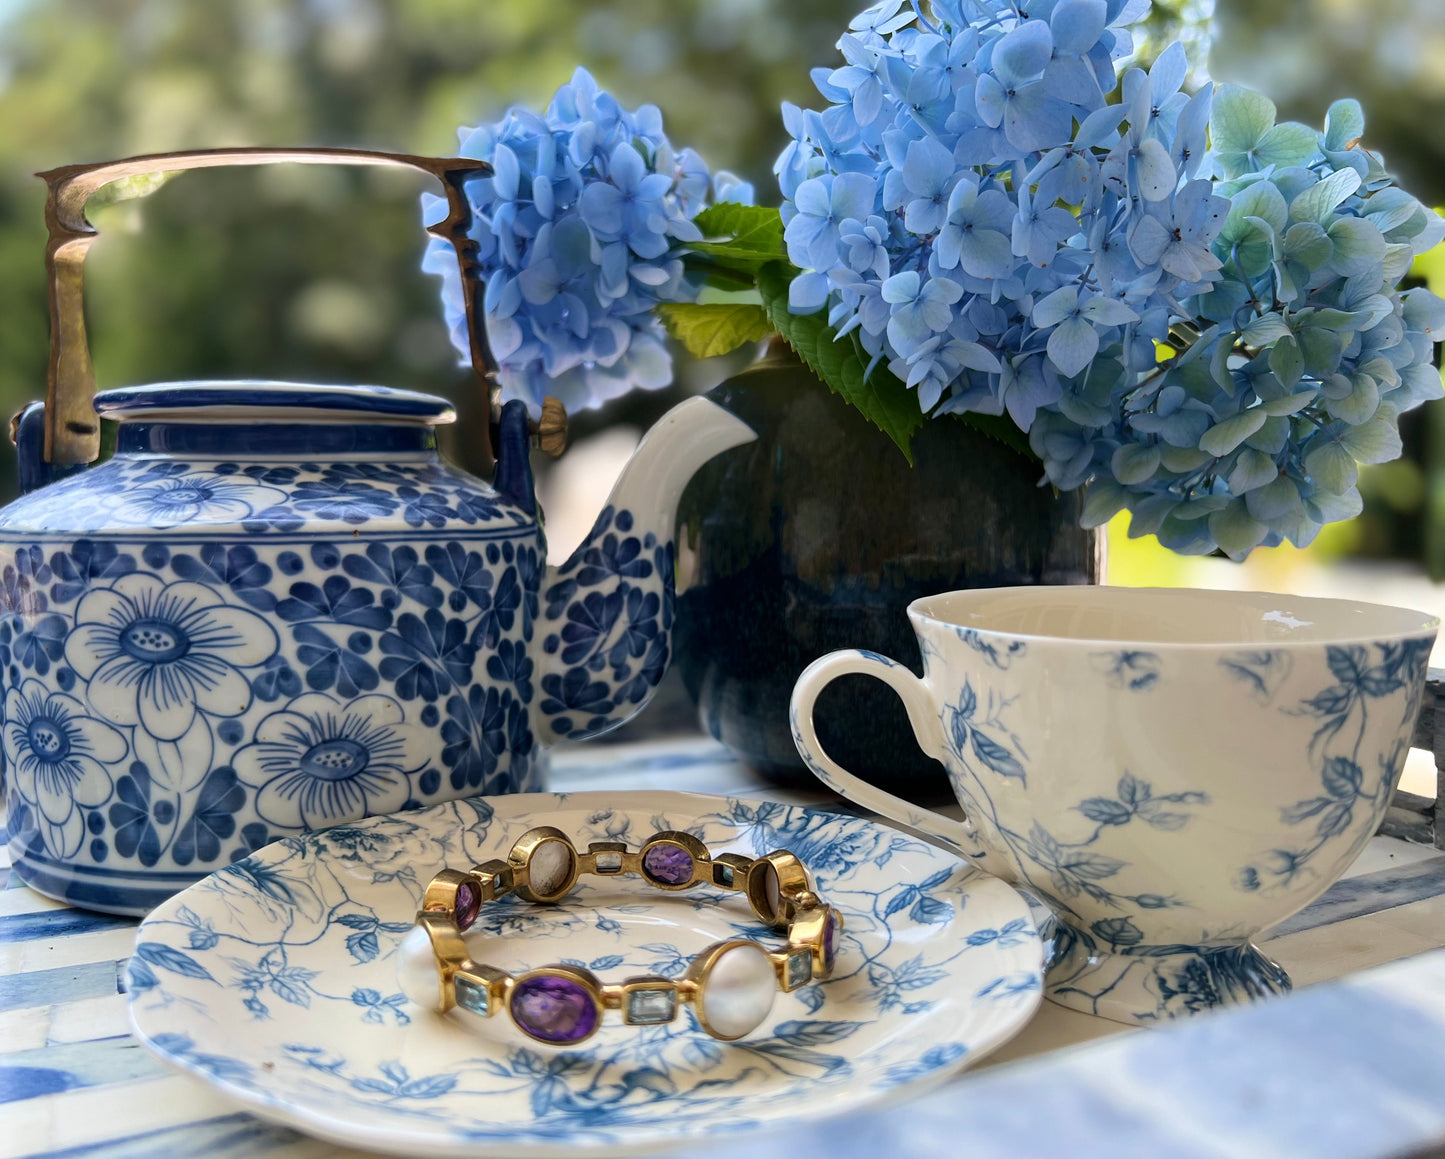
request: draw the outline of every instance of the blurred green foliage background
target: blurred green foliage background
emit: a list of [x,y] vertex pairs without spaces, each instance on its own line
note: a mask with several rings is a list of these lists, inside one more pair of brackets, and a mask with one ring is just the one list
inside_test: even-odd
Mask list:
[[[43,186],[31,174],[54,165],[175,149],[258,144],[325,144],[444,154],[455,148],[457,126],[494,118],[512,101],[540,107],[581,62],[627,104],[658,103],[671,140],[755,181],[761,202],[777,201],[770,165],[784,141],[778,102],[818,103],[807,70],[839,63],[833,44],[860,0],[134,0],[0,0],[0,414],[43,394],[47,337],[43,280]],[[476,433],[484,411],[445,337],[435,287],[419,270],[418,180],[386,171],[285,166],[188,174],[142,200],[97,200],[90,215],[103,236],[89,258],[89,314],[97,377],[102,386],[193,377],[248,375],[330,381],[370,381],[449,394],[463,413],[449,448],[456,459],[480,469]],[[1445,202],[1445,5],[1436,0],[1168,0],[1151,15],[1142,59],[1182,32],[1197,51],[1213,36],[1208,75],[1250,83],[1277,99],[1282,115],[1318,123],[1332,98],[1355,94],[1369,115],[1368,140],[1422,199]],[[1373,470],[1365,483],[1367,513],[1333,543],[1336,551],[1432,561],[1445,567],[1445,409],[1435,403],[1406,422],[1408,461]],[[737,364],[695,365],[679,351],[677,384],[667,393],[635,395],[573,421],[577,437],[618,420],[645,426],[680,394],[716,381]],[[12,494],[12,452],[0,445],[0,501]]]

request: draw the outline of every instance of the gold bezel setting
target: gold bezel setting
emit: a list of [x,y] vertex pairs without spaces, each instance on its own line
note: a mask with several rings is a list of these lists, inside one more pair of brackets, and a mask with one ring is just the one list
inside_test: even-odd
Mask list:
[[[776,991],[791,992],[832,974],[826,951],[827,930],[841,930],[841,915],[817,896],[803,864],[788,850],[776,850],[756,859],[730,852],[714,856],[695,835],[666,829],[653,834],[634,852],[620,842],[593,842],[581,853],[567,835],[550,825],[530,829],[514,842],[505,860],[494,859],[465,870],[443,869],[428,883],[415,922],[427,930],[437,970],[437,1001],[426,1004],[443,1013],[457,1006],[486,1019],[504,1009],[523,1034],[544,1045],[570,1048],[594,1036],[607,1010],[620,1011],[627,1026],[660,1026],[676,1021],[684,1004],[691,1004],[700,1027],[714,1038],[729,1042],[745,1036],[767,1019]],[[581,967],[555,963],[514,975],[472,960],[462,935],[484,904],[510,894],[545,905],[561,901],[583,875],[607,877],[638,876],[654,888],[675,893],[705,884],[744,894],[760,922],[786,932],[787,945],[775,951],[748,939],[732,938],[710,945],[692,961],[682,979],[639,975],[609,986]],[[720,961],[732,962],[717,988],[712,1017],[707,1014],[708,986]],[[536,864],[537,853],[562,845],[565,860],[550,852],[543,867]],[[532,880],[537,868],[546,870],[540,882]]]
[[[507,857],[507,864],[512,868],[513,892],[526,900],[541,903],[552,903],[566,896],[574,886],[581,870],[581,859],[569,836],[553,826],[541,826],[528,831],[514,844]],[[533,863],[538,854],[549,847],[562,847],[567,857],[566,870],[550,889],[539,889],[533,878]]]

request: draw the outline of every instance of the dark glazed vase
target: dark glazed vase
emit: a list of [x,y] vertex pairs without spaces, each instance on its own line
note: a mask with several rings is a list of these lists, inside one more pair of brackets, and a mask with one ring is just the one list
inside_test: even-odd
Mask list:
[[[831,650],[860,646],[906,661],[921,675],[921,659],[905,610],[913,599],[954,589],[1029,584],[1095,583],[1102,578],[1102,538],[1077,526],[1083,497],[1037,486],[1042,468],[958,419],[927,422],[914,437],[912,467],[889,439],[813,375],[787,348],[776,342],[765,359],[711,391],[712,398],[758,431],[758,440],[702,467],[684,493],[679,512],[679,593],[674,658],[708,732],[777,781],[812,783],[789,734],[788,707],[793,683],[808,663]],[[901,703],[885,685],[862,676],[845,676],[820,696],[815,719],[827,752],[861,777],[919,799],[951,799],[942,768],[918,750]]]

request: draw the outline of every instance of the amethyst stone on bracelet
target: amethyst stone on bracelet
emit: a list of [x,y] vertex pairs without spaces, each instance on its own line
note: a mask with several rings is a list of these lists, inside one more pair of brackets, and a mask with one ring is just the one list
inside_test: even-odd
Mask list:
[[643,872],[652,881],[669,886],[679,886],[690,882],[694,876],[695,866],[694,860],[687,850],[678,845],[667,842],[657,842],[644,851],[641,862]]
[[458,886],[455,897],[454,915],[459,930],[464,931],[473,925],[480,910],[481,900],[480,890],[469,882],[464,882]]
[[824,924],[821,947],[823,967],[830,974],[835,963],[837,935],[841,926],[841,919],[837,912],[831,910]]
[[[692,1004],[698,1026],[717,1039],[734,1040],[753,1032],[769,1018],[777,991],[791,992],[832,975],[842,916],[818,897],[804,867],[793,854],[783,849],[755,858],[725,852],[715,858],[694,835],[673,831],[656,832],[635,852],[617,842],[594,842],[582,853],[562,831],[546,825],[527,831],[514,843],[505,860],[495,859],[465,870],[442,869],[426,887],[414,929],[403,939],[397,955],[398,985],[410,1000],[444,1014],[455,1005],[485,1019],[504,1009],[521,1032],[545,1045],[568,1047],[584,1042],[599,1029],[605,1010],[618,1010],[628,1026],[657,1026],[675,1021],[683,1004]],[[786,945],[774,951],[745,938],[730,938],[703,948],[682,977],[636,976],[606,985],[581,966],[550,965],[515,975],[474,961],[462,934],[474,925],[482,905],[510,893],[537,903],[561,902],[583,874],[611,877],[637,875],[658,889],[677,892],[708,883],[745,896],[758,920],[786,935]]]
[[583,982],[560,974],[539,973],[518,982],[512,989],[510,1012],[518,1026],[534,1038],[557,1045],[569,1045],[585,1040],[595,1031],[599,1018],[598,1004]]

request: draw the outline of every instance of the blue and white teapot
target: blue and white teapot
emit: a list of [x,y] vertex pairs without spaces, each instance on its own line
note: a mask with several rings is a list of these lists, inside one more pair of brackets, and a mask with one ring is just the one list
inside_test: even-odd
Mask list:
[[[541,748],[602,733],[638,712],[665,671],[673,616],[673,513],[683,486],[702,462],[755,436],[745,424],[702,397],[678,405],[642,441],[587,540],[563,566],[549,568],[528,458],[532,435],[523,403],[502,408],[490,486],[440,460],[434,428],[456,417],[444,399],[391,389],[246,381],[169,383],[94,393],[80,307],[81,263],[94,231],[84,219],[85,200],[104,183],[132,173],[275,160],[408,164],[443,178],[451,213],[433,231],[456,245],[465,283],[475,286],[464,179],[486,170],[484,163],[338,151],[232,150],[71,167],[50,173],[52,353],[48,404],[32,404],[14,425],[24,496],[0,512],[0,684],[10,849],[16,874],[39,891],[89,908],[140,914],[183,886],[282,835],[462,796],[538,789]],[[99,453],[97,413],[118,423],[115,456],[81,472]],[[489,354],[474,320],[473,360],[488,382]]]

